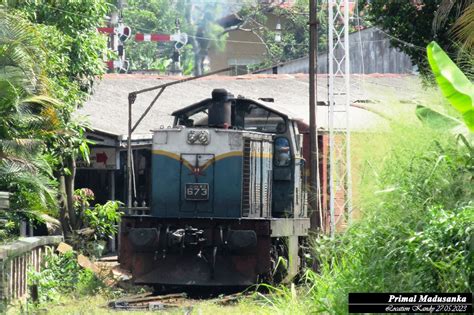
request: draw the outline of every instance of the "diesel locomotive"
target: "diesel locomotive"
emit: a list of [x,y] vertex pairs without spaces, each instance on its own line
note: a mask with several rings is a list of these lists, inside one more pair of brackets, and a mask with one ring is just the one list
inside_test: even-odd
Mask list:
[[214,89],[212,97],[175,111],[173,127],[153,130],[152,159],[152,198],[149,215],[128,214],[123,217],[120,230],[120,245],[119,260],[122,267],[131,270],[135,284],[182,286],[247,286],[263,281],[280,281],[294,277],[304,262],[301,248],[307,236],[310,225],[307,210],[305,170],[305,160],[303,156],[303,138],[298,129],[299,121],[290,115],[276,109],[267,102],[233,95],[224,89]]

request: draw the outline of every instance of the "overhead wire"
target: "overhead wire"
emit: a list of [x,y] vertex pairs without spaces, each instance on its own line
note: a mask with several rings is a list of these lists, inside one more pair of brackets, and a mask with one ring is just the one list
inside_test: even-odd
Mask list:
[[[395,41],[408,47],[422,51],[426,51],[426,48],[406,41],[399,38],[385,31],[379,27],[372,25],[370,26],[386,35],[386,36]],[[85,18],[89,18],[89,16],[67,10],[61,9],[49,4],[44,3],[40,5],[42,5],[58,11],[81,17]],[[229,40],[225,42],[234,43],[258,45],[268,45],[263,42],[251,41]],[[198,39],[202,39],[212,41],[220,41],[217,39],[201,36],[192,35],[188,35],[188,37]],[[227,4],[229,1],[203,0],[200,2],[208,3]],[[360,29],[359,31],[359,40],[361,43],[370,42],[385,41],[389,39],[362,41],[360,35]],[[155,30],[148,29],[144,28],[139,28],[144,31],[155,32]],[[290,46],[308,46],[305,44],[301,44],[295,43]],[[359,13],[357,18],[367,23],[369,22],[362,18]],[[232,3],[238,4],[242,3],[239,1],[230,1]],[[308,14],[303,12],[300,14]],[[448,55],[454,55],[452,54],[448,53]],[[357,9],[358,12],[358,6]]]
[[[398,42],[408,46],[412,48],[421,50],[425,51],[426,49],[425,47],[419,46],[401,39],[388,33],[382,29],[376,26],[370,25],[374,28],[385,34],[385,35]],[[55,6],[48,4],[44,3],[40,5],[46,6],[54,10],[85,18],[89,18],[89,16],[55,7]],[[227,42],[231,42],[249,44],[257,44],[266,45],[260,42],[247,41],[227,40]],[[222,1],[222,2],[214,0],[208,1],[210,0],[204,0],[201,2],[221,4],[226,4],[228,1]],[[214,41],[218,41],[218,40],[206,37],[202,37],[190,35],[187,36],[196,38],[209,40]],[[145,31],[149,31],[153,32],[155,30],[140,28]],[[303,46],[307,44],[293,44],[293,46]],[[231,2],[236,4],[240,4],[240,1],[229,1]],[[358,18],[365,22],[369,22],[363,18],[359,16]],[[308,14],[304,12],[300,14]],[[382,40],[377,40],[380,41]]]
[[[399,38],[388,33],[382,29],[376,26],[372,25],[369,26],[372,27],[377,30],[381,32],[392,39],[400,43],[415,49],[417,49],[425,51],[426,49],[426,47],[419,46],[409,42],[403,40]],[[359,15],[358,18],[367,23],[369,23],[369,21],[367,21]]]

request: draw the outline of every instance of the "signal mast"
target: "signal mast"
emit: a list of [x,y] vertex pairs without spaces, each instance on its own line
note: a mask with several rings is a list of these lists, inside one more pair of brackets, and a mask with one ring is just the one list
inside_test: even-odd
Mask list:
[[[126,58],[124,45],[126,41],[132,37],[132,32],[131,28],[125,25],[122,18],[122,9],[124,5],[124,0],[119,0],[118,7],[120,12],[116,11],[112,11],[109,21],[108,26],[97,28],[98,32],[108,35],[109,39],[108,48],[117,54],[118,58],[114,60],[110,60],[106,61],[109,71],[127,72],[129,68],[129,62]],[[176,20],[176,34],[150,34],[136,33],[132,38],[137,42],[175,42],[174,50],[172,58],[173,62],[171,69],[171,73],[180,73],[180,69],[179,65],[180,59],[180,50],[187,44],[188,38],[187,34],[180,32],[179,21]]]

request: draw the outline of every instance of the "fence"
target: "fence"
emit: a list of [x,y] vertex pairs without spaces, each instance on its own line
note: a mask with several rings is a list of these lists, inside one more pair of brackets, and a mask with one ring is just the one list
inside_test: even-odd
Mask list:
[[0,246],[0,311],[1,309],[1,304],[16,299],[26,298],[28,291],[28,271],[32,269],[39,271],[45,254],[54,246],[58,244],[63,240],[62,236],[44,236],[40,237],[26,237],[5,245]]

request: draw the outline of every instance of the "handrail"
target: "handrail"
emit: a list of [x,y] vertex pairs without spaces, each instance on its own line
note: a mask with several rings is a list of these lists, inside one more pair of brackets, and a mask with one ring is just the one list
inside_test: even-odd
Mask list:
[[0,245],[0,314],[8,301],[24,298],[28,295],[28,273],[30,269],[40,271],[45,254],[50,251],[52,247],[57,245],[63,240],[63,236],[39,236],[37,237],[23,237],[11,243]]
[[151,208],[149,207],[121,207],[118,209],[126,214],[124,215],[137,216],[150,216],[151,214]]

